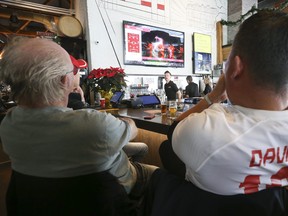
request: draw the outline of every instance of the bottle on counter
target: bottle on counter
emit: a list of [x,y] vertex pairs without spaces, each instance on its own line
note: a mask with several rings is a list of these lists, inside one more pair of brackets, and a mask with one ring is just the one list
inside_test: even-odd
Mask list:
[[96,92],[95,95],[95,104],[96,106],[100,106],[100,104],[101,94],[98,92]]

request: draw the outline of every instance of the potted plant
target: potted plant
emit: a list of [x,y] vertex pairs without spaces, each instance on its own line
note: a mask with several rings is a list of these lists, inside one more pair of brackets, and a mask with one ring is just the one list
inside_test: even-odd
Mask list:
[[126,75],[123,68],[117,67],[111,67],[109,68],[103,68],[93,69],[89,74],[87,78],[87,83],[89,87],[90,85],[90,90],[94,92],[94,93],[99,92],[101,95],[101,97],[105,98],[106,103],[106,107],[110,107],[110,99],[115,91],[121,91],[122,89],[128,87],[124,78]]

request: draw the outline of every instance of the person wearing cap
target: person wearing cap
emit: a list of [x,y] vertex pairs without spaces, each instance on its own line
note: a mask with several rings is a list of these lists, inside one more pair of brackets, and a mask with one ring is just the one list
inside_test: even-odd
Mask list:
[[[80,84],[80,79],[79,70],[87,68],[88,66],[87,62],[85,60],[81,59],[76,60],[71,54],[70,56],[71,60],[74,66],[74,70],[76,74],[74,77],[74,87],[73,92],[69,93],[68,107],[75,109],[73,110],[81,109],[86,106],[85,105],[85,100],[83,91],[79,84]],[[142,142],[135,142],[129,141],[123,148],[123,150],[129,158],[130,160],[138,162],[142,162],[143,158],[147,155],[148,151],[148,145]]]
[[107,171],[117,178],[119,182],[130,197],[141,200],[147,188],[151,176],[158,167],[141,163],[131,162],[128,157],[122,149],[128,142],[137,136],[138,130],[134,121],[129,118],[117,118],[110,114],[92,109],[86,109],[74,110],[67,107],[68,101],[68,96],[74,87],[75,70],[69,55],[61,46],[51,40],[35,38],[24,38],[14,37],[5,47],[0,66],[0,80],[10,85],[18,106],[11,108],[2,121],[0,128],[0,133],[3,149],[11,159],[11,165],[13,170],[26,175],[51,178],[73,177]]
[[85,99],[84,93],[80,85],[80,75],[79,71],[82,69],[86,69],[88,66],[87,62],[85,60],[81,59],[76,60],[72,55],[70,55],[71,61],[74,67],[74,87],[72,91],[69,95],[68,105],[67,106],[75,110],[77,109],[81,109],[86,106],[84,105],[86,104]]

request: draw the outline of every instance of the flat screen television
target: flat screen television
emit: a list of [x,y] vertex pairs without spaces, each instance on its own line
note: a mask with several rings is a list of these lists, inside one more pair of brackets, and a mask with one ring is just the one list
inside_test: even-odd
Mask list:
[[123,21],[124,39],[124,64],[129,65],[155,66],[166,67],[177,67],[184,68],[184,32],[167,29],[129,21]]
[[194,33],[193,36],[193,58],[194,62],[193,67],[195,75],[196,74],[211,74],[212,70],[212,45],[211,36],[206,34]]

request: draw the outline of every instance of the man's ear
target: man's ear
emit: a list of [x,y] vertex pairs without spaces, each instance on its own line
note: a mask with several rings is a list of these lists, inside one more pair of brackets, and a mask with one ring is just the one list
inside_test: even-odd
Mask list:
[[65,87],[67,90],[68,91],[72,92],[72,91],[74,87],[74,75],[70,76],[68,75],[70,74],[67,74],[61,77],[61,82]]
[[238,79],[240,75],[241,76],[243,73],[244,67],[242,59],[238,56],[235,56],[233,59],[233,65],[234,69],[231,75],[231,78],[236,79]]
[[68,81],[67,75],[65,75],[61,77],[61,83],[64,84]]

